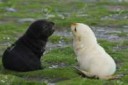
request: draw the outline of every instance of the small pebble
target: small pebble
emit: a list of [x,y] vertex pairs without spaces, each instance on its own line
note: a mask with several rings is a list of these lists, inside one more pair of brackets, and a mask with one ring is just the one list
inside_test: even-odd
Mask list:
[[19,23],[32,22],[36,20],[32,18],[31,18],[22,18],[24,19],[19,19],[18,21]]
[[9,12],[16,12],[16,9],[12,8],[6,8],[5,10]]

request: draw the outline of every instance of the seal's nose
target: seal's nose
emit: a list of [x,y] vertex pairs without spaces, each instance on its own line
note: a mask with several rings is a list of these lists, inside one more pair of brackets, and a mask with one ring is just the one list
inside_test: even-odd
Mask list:
[[50,22],[50,23],[53,27],[55,24],[54,22]]
[[71,25],[71,29],[73,30],[75,30],[73,29],[77,27],[77,23],[72,23]]

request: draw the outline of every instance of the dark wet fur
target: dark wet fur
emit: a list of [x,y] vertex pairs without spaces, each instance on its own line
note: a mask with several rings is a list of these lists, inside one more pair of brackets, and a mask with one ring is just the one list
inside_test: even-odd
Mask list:
[[15,42],[12,46],[7,48],[4,53],[2,59],[3,64],[4,68],[11,70],[24,72],[27,71],[31,71],[41,69],[41,64],[40,59],[43,54],[45,50],[45,46],[47,42],[49,36],[51,36],[54,31],[53,27],[54,25],[54,23],[46,20],[38,20],[34,22],[29,26],[29,27],[25,34]]

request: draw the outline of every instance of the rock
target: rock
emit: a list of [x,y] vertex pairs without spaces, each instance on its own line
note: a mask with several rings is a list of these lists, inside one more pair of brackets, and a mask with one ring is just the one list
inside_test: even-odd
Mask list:
[[44,16],[47,16],[45,17],[46,19],[53,18],[56,16],[52,14],[48,14]]
[[110,40],[118,40],[119,38],[119,37],[115,35],[112,35],[107,38]]
[[6,8],[5,10],[9,12],[16,12],[16,9],[12,8]]
[[60,14],[56,15],[62,19],[65,19],[64,15]]
[[19,19],[18,21],[19,23],[32,22],[36,20],[32,18],[31,18],[22,18],[24,19]]

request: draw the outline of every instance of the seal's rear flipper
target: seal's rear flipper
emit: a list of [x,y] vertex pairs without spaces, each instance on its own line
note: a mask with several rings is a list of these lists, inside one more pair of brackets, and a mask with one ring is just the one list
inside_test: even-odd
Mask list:
[[114,80],[122,78],[124,75],[122,74],[118,74],[120,75],[114,75],[108,76],[98,77],[101,79],[110,80]]
[[96,76],[88,72],[81,69],[77,66],[74,66],[74,67],[78,72],[78,73],[84,77],[95,78],[96,78]]

